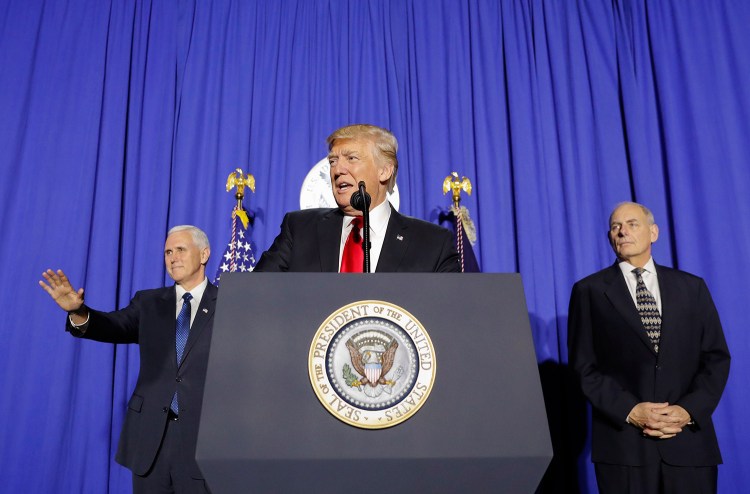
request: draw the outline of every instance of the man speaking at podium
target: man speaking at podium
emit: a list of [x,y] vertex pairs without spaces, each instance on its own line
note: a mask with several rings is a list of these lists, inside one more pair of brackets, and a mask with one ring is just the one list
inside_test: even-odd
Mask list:
[[390,131],[373,125],[356,124],[338,129],[327,138],[331,182],[338,209],[311,209],[287,213],[282,222],[281,231],[270,248],[261,257],[254,272],[363,272],[363,241],[362,212],[352,205],[352,196],[362,181],[371,199],[369,211],[370,223],[369,233],[371,246],[370,264],[375,272],[460,272],[460,262],[449,231],[431,223],[399,214],[386,199],[387,193],[392,191],[395,184],[398,167],[396,139]]

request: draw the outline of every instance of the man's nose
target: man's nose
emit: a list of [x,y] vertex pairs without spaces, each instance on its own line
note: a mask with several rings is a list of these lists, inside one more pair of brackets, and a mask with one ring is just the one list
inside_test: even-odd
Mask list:
[[336,169],[337,175],[349,175],[350,171],[347,163],[346,160],[341,160],[336,164]]

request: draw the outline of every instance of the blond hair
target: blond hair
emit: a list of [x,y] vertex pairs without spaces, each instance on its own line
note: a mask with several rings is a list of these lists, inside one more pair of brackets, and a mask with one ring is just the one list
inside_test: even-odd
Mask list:
[[395,186],[398,168],[398,161],[397,156],[398,144],[394,135],[387,129],[372,125],[366,124],[353,124],[338,129],[328,136],[327,141],[329,152],[337,139],[360,139],[365,138],[370,139],[374,145],[378,159],[382,162],[393,165],[393,172],[388,183],[388,192],[392,193]]

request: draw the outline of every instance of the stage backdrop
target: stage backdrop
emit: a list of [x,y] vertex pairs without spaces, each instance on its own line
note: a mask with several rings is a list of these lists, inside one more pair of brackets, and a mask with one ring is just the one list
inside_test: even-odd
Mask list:
[[621,0],[617,1],[385,0],[1,0],[0,5],[0,188],[2,343],[0,347],[0,479],[6,492],[65,493],[130,492],[130,474],[111,460],[137,369],[137,348],[75,340],[63,332],[64,315],[36,284],[44,268],[64,268],[76,286],[85,286],[87,304],[107,311],[125,306],[135,291],[167,282],[161,252],[168,227],[189,222],[205,229],[215,246],[208,272],[214,273],[230,233],[231,196],[223,190],[227,174],[238,166],[256,175],[257,191],[245,203],[255,216],[253,239],[261,250],[270,245],[285,211],[298,208],[300,185],[308,170],[326,154],[325,137],[340,125],[365,121],[390,128],[399,139],[401,212],[433,221],[450,202],[440,191],[444,177],[454,170],[472,179],[475,193],[464,200],[478,226],[477,256],[484,271],[522,273],[556,452],[544,486],[562,481],[568,492],[596,492],[588,454],[586,410],[567,369],[566,326],[569,294],[573,282],[614,262],[606,238],[608,212],[617,201],[636,200],[651,206],[663,233],[655,248],[655,260],[705,277],[717,304],[734,359],[728,387],[714,415],[725,461],[720,470],[720,492],[735,493],[750,485],[749,421],[750,334],[747,330],[750,230],[750,4],[744,0]]

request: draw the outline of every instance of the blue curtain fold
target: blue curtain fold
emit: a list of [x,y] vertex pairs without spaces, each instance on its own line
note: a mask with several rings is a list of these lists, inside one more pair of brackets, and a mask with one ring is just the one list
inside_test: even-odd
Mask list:
[[228,174],[239,166],[257,177],[257,190],[246,195],[245,206],[254,215],[253,240],[261,251],[271,244],[285,212],[298,208],[301,183],[312,166],[326,155],[325,136],[342,125],[365,121],[390,128],[399,139],[400,210],[430,220],[451,204],[440,188],[452,170],[473,180],[474,194],[462,198],[477,227],[476,254],[483,271],[522,273],[555,451],[542,491],[597,492],[588,458],[586,409],[567,368],[566,331],[568,300],[573,282],[615,261],[605,237],[608,212],[618,201],[635,200],[651,206],[661,230],[654,260],[705,277],[720,313],[733,358],[730,382],[714,416],[725,463],[720,469],[719,492],[741,492],[750,482],[750,428],[742,418],[749,403],[742,381],[749,373],[750,344],[742,311],[749,301],[743,281],[750,279],[750,198],[750,57],[750,4],[739,0],[631,0],[560,2],[537,0],[175,0],[2,0],[0,10],[0,226],[5,234],[0,256],[5,262],[0,289],[4,343],[0,348],[0,477],[9,492],[130,492],[130,474],[112,460],[126,406],[137,375],[138,348],[75,340],[63,332],[64,315],[36,284],[44,268],[63,268],[76,286],[85,286],[87,304],[106,311],[124,307],[136,290],[168,284],[161,254],[168,227],[189,222],[206,230],[214,248],[207,273],[215,273],[230,235],[234,197],[223,189]]

